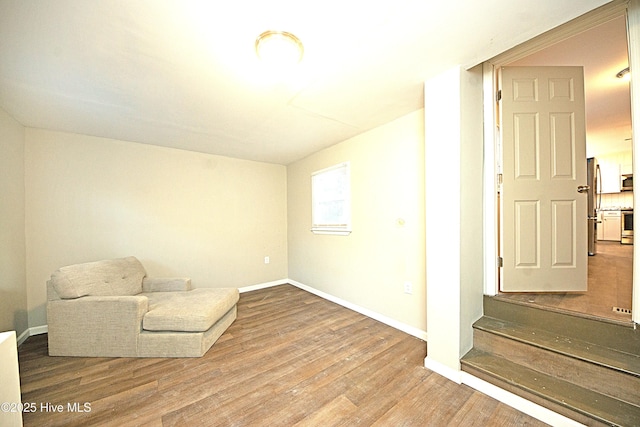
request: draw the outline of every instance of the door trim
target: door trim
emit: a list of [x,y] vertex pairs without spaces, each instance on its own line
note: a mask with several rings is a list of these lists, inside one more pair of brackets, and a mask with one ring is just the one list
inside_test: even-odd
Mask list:
[[[629,44],[629,64],[640,64],[640,34],[630,34],[634,31],[640,33],[640,0],[616,0],[562,25],[509,50],[483,63],[484,133],[484,262],[484,294],[495,296],[498,292],[498,215],[498,202],[497,198],[498,184],[497,175],[501,173],[500,154],[500,136],[497,130],[497,105],[495,96],[497,89],[496,71],[499,67],[566,39],[587,29],[623,15],[627,16],[628,23],[635,23],[635,30],[631,25],[627,25]],[[640,275],[633,275],[633,293],[632,302],[634,323],[640,323]],[[640,176],[640,152],[640,129],[633,125],[633,164],[634,174]],[[640,90],[631,91],[632,124],[640,122]],[[634,271],[640,271],[640,245],[634,245]],[[631,72],[631,87],[640,86],[640,74]],[[640,216],[640,198],[634,198],[634,215]]]
[[[633,157],[633,173],[640,177],[640,133],[640,89],[640,76],[637,72],[632,74],[630,83],[631,89],[631,111],[633,147],[632,151]],[[640,70],[640,0],[631,0],[628,5],[627,17],[629,60],[630,66]],[[640,324],[640,275],[634,274],[633,279],[632,302],[632,319],[636,324]],[[634,245],[634,250],[633,254],[634,258],[634,271],[640,271],[640,245]],[[634,222],[640,219],[640,198],[634,196]],[[633,126],[633,123],[639,124],[639,126]],[[636,90],[632,90],[635,86]]]

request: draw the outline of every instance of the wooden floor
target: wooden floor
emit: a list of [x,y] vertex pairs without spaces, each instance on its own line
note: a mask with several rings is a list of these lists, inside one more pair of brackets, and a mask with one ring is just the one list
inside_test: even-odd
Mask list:
[[[538,426],[544,424],[463,385],[458,385],[424,368],[425,342],[289,285],[266,289],[242,294],[238,307],[238,319],[203,358],[190,359],[78,358],[48,356],[46,335],[30,337],[18,350],[24,403],[35,403],[37,411],[24,414],[24,426],[78,426],[101,425],[128,426],[316,426],[359,425],[398,426],[463,425]],[[46,403],[64,406],[62,413],[44,411]],[[83,408],[86,402],[91,412],[69,412],[68,404]]]
[[501,293],[499,297],[550,308],[556,308],[598,318],[627,323],[631,323],[631,313],[626,311],[614,311],[614,307],[631,311],[632,295],[633,259],[633,245],[623,245],[617,242],[598,241],[596,255],[588,257],[588,291],[584,293]]

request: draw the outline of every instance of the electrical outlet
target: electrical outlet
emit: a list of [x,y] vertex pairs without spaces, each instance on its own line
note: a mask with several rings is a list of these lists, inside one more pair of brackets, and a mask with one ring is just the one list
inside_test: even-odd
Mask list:
[[407,294],[412,294],[412,284],[410,281],[406,281],[404,284],[404,293]]
[[265,256],[264,258],[264,262],[265,264],[269,264],[270,262],[270,258],[269,256]]

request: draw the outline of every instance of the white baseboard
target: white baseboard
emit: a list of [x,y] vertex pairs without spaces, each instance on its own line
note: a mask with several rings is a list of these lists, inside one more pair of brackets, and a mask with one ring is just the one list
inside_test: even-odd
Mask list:
[[31,336],[29,329],[27,329],[18,336],[17,337],[17,344],[18,346],[22,344],[29,336]]
[[[579,427],[584,425],[525,399],[460,370],[456,370],[432,360],[427,356],[424,362],[424,367],[454,382],[467,385],[513,408],[553,426],[564,427]],[[427,332],[387,317],[373,311],[341,299],[291,279],[283,279],[239,288],[240,293],[263,289],[284,284],[290,284],[308,292],[352,310],[416,337],[427,342]],[[28,337],[41,334],[47,333],[48,329],[47,325],[28,328],[17,337],[17,345],[22,344]]]
[[[373,311],[341,299],[296,281],[289,279],[278,280],[238,288],[239,292],[243,293],[285,284],[290,284],[304,290],[335,303],[381,322],[425,341],[427,341],[427,333],[419,329],[387,317]],[[33,327],[22,333],[18,339],[19,344],[25,340],[30,336],[47,333],[47,325]]]
[[424,366],[428,369],[458,384],[462,384],[462,380],[461,376],[462,372],[460,369],[454,369],[439,362],[433,360],[427,355],[424,361]]
[[238,289],[240,293],[242,293],[267,288],[284,284],[290,283],[290,281],[286,279],[281,279],[283,280],[280,280],[253,285],[242,287]]
[[[458,369],[454,369],[433,360],[426,356],[424,363],[424,367],[458,384],[465,384],[517,410],[553,426],[564,427],[573,427],[584,426],[580,423],[575,421],[498,387],[491,384]],[[290,279],[278,283],[289,283],[299,288],[372,318],[423,340],[427,341],[427,333],[367,309],[351,303],[298,282]]]
[[530,401],[485,381],[465,372],[461,372],[460,377],[463,383],[515,409],[552,426],[563,427],[585,427],[580,423]]
[[19,346],[31,336],[33,336],[47,333],[48,331],[48,325],[44,325],[40,326],[34,327],[29,328],[21,333],[17,338],[17,345]]
[[43,325],[41,326],[29,328],[29,335],[31,336],[35,335],[44,334],[48,332],[48,325]]
[[454,369],[433,360],[427,356],[424,363],[425,367],[430,370],[458,384],[464,384],[521,412],[552,426],[563,427],[584,427],[584,425],[546,408],[485,381],[463,371]]
[[339,298],[293,280],[289,279],[285,282],[318,296],[364,315],[413,336],[422,340],[427,341],[427,332],[403,323],[366,308],[362,307]]
[[399,330],[409,334],[422,340],[427,341],[427,332],[395,320],[368,309],[349,302],[291,279],[283,279],[275,281],[239,288],[240,293],[267,288],[284,284],[290,284],[327,300],[364,315]]

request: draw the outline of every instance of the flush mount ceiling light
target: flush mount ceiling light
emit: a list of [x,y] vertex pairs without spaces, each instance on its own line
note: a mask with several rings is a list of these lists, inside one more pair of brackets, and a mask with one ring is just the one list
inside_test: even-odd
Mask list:
[[628,67],[620,71],[616,74],[616,77],[622,79],[629,79],[630,68]]
[[255,48],[257,56],[264,62],[273,65],[293,65],[301,61],[304,49],[300,40],[294,35],[290,33],[281,31],[271,31],[266,31],[259,35],[255,42]]

